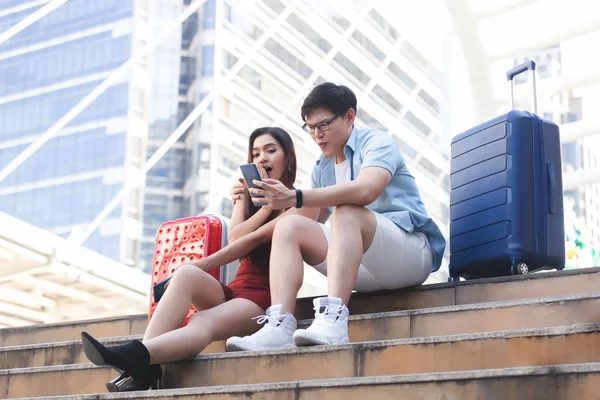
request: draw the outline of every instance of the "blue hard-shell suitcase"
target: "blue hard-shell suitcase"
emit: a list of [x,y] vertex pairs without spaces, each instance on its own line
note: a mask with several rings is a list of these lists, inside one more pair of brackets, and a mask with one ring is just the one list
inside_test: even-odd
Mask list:
[[563,269],[565,262],[565,245],[561,158],[559,129],[556,124],[529,112],[514,110],[513,77],[530,69],[533,74],[534,110],[537,114],[535,75],[535,63],[531,61],[507,71],[507,78],[510,82],[513,111],[479,125],[456,136],[452,141],[451,152],[450,231],[450,280],[466,279],[521,274],[544,269]]

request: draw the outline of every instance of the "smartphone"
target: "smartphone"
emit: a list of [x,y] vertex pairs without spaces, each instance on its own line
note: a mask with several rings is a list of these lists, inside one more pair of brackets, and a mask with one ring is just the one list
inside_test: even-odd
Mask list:
[[161,298],[164,294],[166,290],[165,285],[171,280],[173,276],[167,278],[160,282],[159,282],[153,286],[153,290],[154,302],[159,302]]
[[[244,178],[249,189],[250,188],[260,188],[252,182],[255,180],[262,181],[259,171],[256,164],[251,163],[249,164],[243,164],[239,166],[241,170]],[[265,196],[253,194],[250,195],[254,198],[261,198]]]

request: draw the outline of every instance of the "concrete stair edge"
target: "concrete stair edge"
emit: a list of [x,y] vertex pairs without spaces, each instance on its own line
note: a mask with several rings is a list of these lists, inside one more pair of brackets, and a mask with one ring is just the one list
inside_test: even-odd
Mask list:
[[[359,342],[340,345],[305,347],[281,350],[272,350],[241,352],[232,352],[208,354],[202,354],[183,360],[166,364],[176,364],[181,362],[200,361],[213,359],[244,358],[257,358],[265,356],[280,356],[285,355],[325,353],[348,350],[363,350],[378,349],[393,346],[406,346],[428,344],[437,344],[500,339],[539,337],[545,336],[547,337],[600,332],[600,323],[591,323],[566,326],[480,333],[411,338],[366,342]],[[0,370],[0,376],[28,373],[66,371],[85,369],[102,368],[90,363],[46,366]]]
[[123,399],[143,399],[160,398],[169,396],[176,397],[218,394],[232,394],[257,393],[270,391],[318,388],[331,388],[351,386],[370,386],[390,384],[402,384],[457,381],[478,380],[527,376],[560,375],[575,374],[600,373],[600,362],[595,363],[565,364],[554,365],[474,370],[411,374],[340,378],[332,379],[292,381],[286,382],[236,385],[172,389],[134,392],[58,396],[27,398],[18,398],[14,400],[78,400]]
[[[354,293],[351,298],[369,297],[383,294],[390,295],[388,294],[427,291],[432,290],[482,285],[494,283],[515,282],[527,280],[549,279],[551,278],[600,273],[600,266],[595,267],[568,270],[544,272],[531,274],[478,279],[456,282],[449,282],[421,285],[397,290],[362,293]],[[138,320],[147,318],[147,314],[136,314],[125,316],[119,316],[104,318],[78,320],[25,326],[0,329],[0,335],[5,334],[60,327],[64,327],[75,324],[80,324],[82,325],[103,322],[128,321]],[[298,298],[298,303],[308,303],[312,304],[313,299],[320,296],[308,297]]]
[[[589,292],[569,295],[555,296],[525,299],[511,300],[481,303],[448,306],[409,310],[405,310],[366,314],[352,315],[348,316],[350,321],[357,321],[374,320],[386,318],[430,315],[471,311],[487,310],[508,308],[512,307],[546,305],[584,300],[600,299],[600,292]],[[82,342],[79,340],[68,340],[43,343],[0,347],[0,352],[50,348],[66,346],[71,346]],[[129,335],[105,337],[97,338],[100,342],[106,345],[117,345],[130,340],[136,339],[140,340],[144,336],[139,334],[137,335]],[[298,328],[308,327],[314,319],[305,319],[303,320],[298,320]]]
[[270,356],[277,355],[306,353],[322,353],[345,350],[368,349],[375,349],[384,348],[392,346],[404,346],[428,344],[454,343],[468,341],[478,341],[490,339],[506,339],[526,337],[557,336],[561,336],[575,334],[600,332],[600,323],[589,323],[564,326],[489,332],[438,336],[422,337],[365,342],[358,342],[341,345],[323,346],[318,346],[281,350],[275,350],[244,352],[233,352],[209,354],[200,354],[190,359],[193,360],[199,360],[233,358]]

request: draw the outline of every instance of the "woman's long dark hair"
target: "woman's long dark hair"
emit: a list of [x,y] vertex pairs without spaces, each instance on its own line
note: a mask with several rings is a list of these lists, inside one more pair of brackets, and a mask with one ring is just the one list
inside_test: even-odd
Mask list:
[[[287,187],[292,189],[296,178],[297,161],[294,144],[289,134],[283,129],[276,127],[263,127],[257,129],[252,132],[249,139],[248,154],[248,164],[253,162],[252,150],[256,139],[265,134],[271,135],[283,149],[286,161],[283,174],[280,181]],[[257,267],[263,273],[268,277],[270,253],[271,249],[271,243],[269,243],[258,247],[250,252],[248,256]],[[249,214],[252,215],[257,212],[259,208],[254,207],[250,201],[249,208]],[[267,221],[274,219],[277,215],[271,214]]]
[[263,127],[255,130],[250,134],[248,149],[248,163],[253,163],[253,150],[255,139],[265,134],[271,135],[278,143],[282,148],[287,162],[285,166],[281,181],[286,187],[293,188],[296,177],[297,162],[294,144],[289,134],[281,128],[275,127]]

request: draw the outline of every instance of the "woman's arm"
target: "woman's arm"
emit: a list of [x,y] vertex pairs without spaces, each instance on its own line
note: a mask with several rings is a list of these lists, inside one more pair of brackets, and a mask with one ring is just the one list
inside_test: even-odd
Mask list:
[[253,250],[261,245],[270,241],[272,237],[275,226],[280,219],[287,215],[298,214],[315,220],[319,214],[319,209],[309,208],[296,209],[292,208],[283,213],[273,220],[265,224],[255,231],[248,234],[231,243],[215,253],[200,260],[193,262],[192,264],[206,271],[216,268],[234,261],[245,256]]
[[[255,231],[263,225],[270,215],[272,211],[270,211],[265,207],[261,207],[256,213],[249,218],[242,222],[240,222],[235,225],[229,230],[228,237],[230,243],[235,241],[248,234]],[[247,205],[243,206],[247,209]],[[235,206],[234,211],[235,213]]]
[[234,205],[232,216],[230,220],[229,225],[230,230],[232,229],[240,223],[244,222],[248,217],[249,210],[248,207],[248,202],[249,194],[247,188],[243,179],[239,177],[238,181],[233,186],[231,191],[232,201]]

